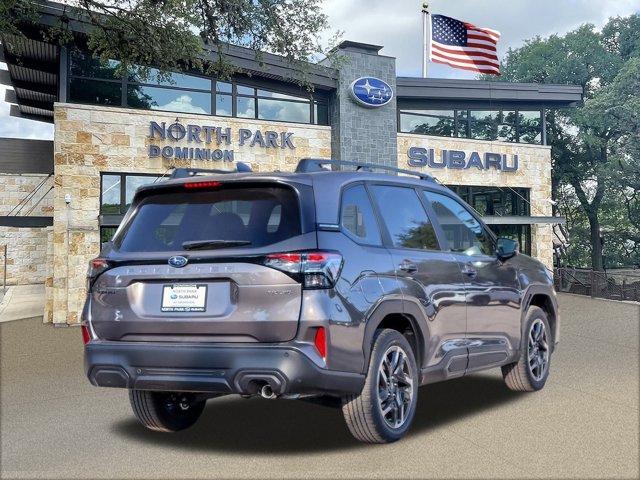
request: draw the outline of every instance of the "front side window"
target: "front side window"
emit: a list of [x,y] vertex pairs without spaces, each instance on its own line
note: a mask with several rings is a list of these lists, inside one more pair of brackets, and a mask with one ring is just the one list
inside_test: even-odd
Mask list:
[[424,196],[430,203],[452,251],[459,252],[469,255],[492,255],[494,251],[493,240],[482,226],[460,202],[448,196],[424,190]]
[[432,250],[440,249],[434,229],[424,209],[416,192],[412,188],[376,185],[371,188],[382,217],[394,246],[400,248],[406,248]]
[[341,216],[341,226],[356,240],[362,243],[373,245],[381,245],[381,239],[374,213],[367,193],[363,185],[359,185],[346,189],[342,197]]

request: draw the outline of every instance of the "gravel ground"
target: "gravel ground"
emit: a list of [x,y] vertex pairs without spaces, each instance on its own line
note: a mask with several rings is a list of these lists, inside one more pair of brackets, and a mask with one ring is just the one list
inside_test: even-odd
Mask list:
[[506,389],[498,370],[421,388],[416,420],[409,436],[397,443],[379,446],[362,445],[350,437],[339,411],[300,402],[226,398],[210,401],[197,426],[174,435],[146,431],[131,415],[126,391],[92,387],[83,375],[80,329],[45,326],[35,319],[0,324],[0,414],[1,478],[197,478],[203,477],[270,478],[300,477],[342,478],[398,478],[419,477],[442,478],[639,478],[639,333],[640,311],[639,305],[561,295],[561,342],[552,362],[551,376],[544,390],[534,394],[517,394]]

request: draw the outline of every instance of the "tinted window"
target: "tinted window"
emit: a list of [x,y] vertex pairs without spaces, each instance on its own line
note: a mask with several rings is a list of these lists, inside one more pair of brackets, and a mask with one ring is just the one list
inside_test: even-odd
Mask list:
[[182,244],[187,241],[214,240],[244,240],[252,242],[246,248],[260,247],[289,239],[301,233],[298,203],[294,192],[286,188],[275,187],[271,188],[226,188],[222,190],[186,192],[151,195],[142,200],[132,220],[116,241],[116,245],[123,251],[133,252],[182,250]]
[[121,207],[121,179],[120,175],[108,175],[106,174],[102,176],[102,182],[101,189],[102,187],[101,200],[101,213],[106,214],[119,214]]
[[72,78],[70,81],[70,89],[69,94],[71,99],[77,102],[89,104],[112,105],[120,106],[122,103],[122,88],[120,82],[111,82],[95,80],[91,80],[78,78]]
[[426,110],[417,110],[413,111],[402,112],[400,116],[401,126],[401,131],[406,132],[440,136],[454,136],[454,111]]
[[376,220],[368,195],[365,189],[361,184],[350,188],[345,191],[342,198],[341,217],[341,225],[359,241],[363,243],[374,245],[381,245],[381,240]]
[[372,190],[383,219],[395,247],[438,250],[439,246],[434,230],[420,201],[415,191],[411,188],[387,186],[373,186]]
[[156,87],[148,87],[136,85],[129,85],[127,92],[127,102],[128,106],[147,109],[202,114],[211,114],[211,93],[178,90]]
[[480,224],[462,204],[450,197],[440,194],[425,191],[424,194],[431,203],[439,223],[444,232],[452,251],[458,252],[462,252],[468,255],[493,255],[493,241]]
[[273,99],[266,99],[258,98],[258,118],[267,120],[286,121],[291,122],[306,123],[310,123],[310,106],[309,102],[304,103],[289,101],[281,101]]

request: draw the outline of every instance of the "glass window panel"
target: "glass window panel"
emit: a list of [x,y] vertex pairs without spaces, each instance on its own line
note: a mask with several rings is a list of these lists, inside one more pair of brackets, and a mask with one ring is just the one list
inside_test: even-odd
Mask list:
[[420,201],[414,190],[410,188],[386,186],[373,186],[372,190],[381,214],[391,237],[393,244],[397,247],[436,250],[440,250],[435,232]]
[[482,226],[461,203],[448,196],[432,192],[425,191],[424,195],[431,203],[440,225],[449,243],[451,250],[457,252],[461,252],[467,255],[493,255],[493,240],[485,231]]
[[456,110],[457,127],[456,136],[461,138],[465,138],[469,137],[468,114],[468,110]]
[[232,96],[223,94],[216,94],[216,109],[215,114],[219,116],[232,116]]
[[265,97],[279,99],[287,99],[300,101],[303,100],[307,100],[304,96],[297,96],[286,94],[281,93],[257,89],[257,95],[261,97]]
[[101,187],[101,208],[100,210],[102,214],[120,214],[121,196],[120,175],[112,175],[104,174],[101,179],[102,184]]
[[117,229],[117,227],[101,227],[100,230],[100,240],[101,244],[104,243],[111,241]]
[[269,99],[258,98],[258,118],[268,120],[283,121],[303,123],[310,123],[310,106],[309,102],[302,103],[298,102],[284,101]]
[[145,68],[135,66],[129,74],[129,81],[169,86],[207,90],[211,90],[211,80],[207,78],[177,73],[170,73],[160,76],[158,70],[154,68]]
[[519,141],[523,143],[540,144],[542,139],[541,130],[541,115],[540,111],[518,111],[519,133]]
[[232,93],[232,84],[230,83],[217,81],[216,84],[216,91],[219,92],[228,93]]
[[516,111],[500,111],[495,113],[498,131],[497,134],[497,139],[503,141],[512,142],[516,142],[517,139],[516,134]]
[[248,118],[255,118],[255,102],[254,98],[238,97],[236,99],[237,117]]
[[475,139],[488,140],[496,140],[498,136],[498,123],[496,112],[488,111],[472,111],[470,112],[471,128],[470,137]]
[[158,177],[145,175],[127,175],[125,179],[125,208],[129,209],[128,208],[131,204],[134,194],[138,187],[149,184],[154,183]]
[[103,62],[98,58],[94,57],[88,52],[77,49],[73,49],[71,53],[71,75],[83,76],[88,77],[106,79],[115,79],[121,77],[116,72],[117,67],[120,65],[120,62],[115,60],[108,60],[107,62]]
[[343,195],[341,211],[341,225],[361,242],[372,245],[381,245],[381,239],[376,219],[367,193],[365,189],[361,184],[347,189]]
[[112,82],[72,78],[70,81],[69,97],[71,101],[81,103],[89,104],[112,105],[120,106],[122,101],[121,96],[122,88],[120,82]]
[[314,113],[315,123],[319,125],[329,125],[328,110],[328,104],[316,103],[315,102],[314,107],[315,108]]
[[238,85],[236,86],[237,92],[238,94],[247,95],[255,95],[255,89],[251,87],[247,87],[242,85]]
[[405,132],[441,136],[454,136],[454,111],[426,110],[420,111],[415,111],[401,112],[400,118],[401,122],[401,131]]
[[127,103],[129,107],[139,108],[201,114],[211,114],[211,93],[183,91],[165,88],[155,87],[149,87],[137,85],[129,85],[127,93]]

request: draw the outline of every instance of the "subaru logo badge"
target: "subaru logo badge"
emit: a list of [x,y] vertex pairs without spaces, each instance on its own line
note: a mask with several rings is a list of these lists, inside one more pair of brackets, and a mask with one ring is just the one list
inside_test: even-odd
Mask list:
[[179,268],[183,267],[188,263],[188,259],[186,257],[182,256],[173,256],[169,258],[168,262],[172,267]]
[[393,90],[387,83],[377,78],[371,77],[361,77],[352,82],[349,89],[352,97],[359,104],[366,107],[379,107],[387,104],[393,99]]

